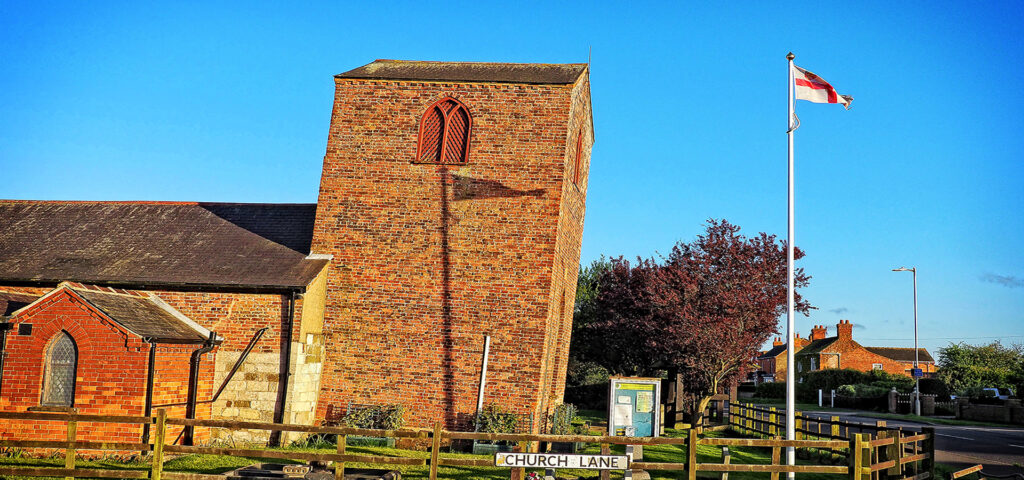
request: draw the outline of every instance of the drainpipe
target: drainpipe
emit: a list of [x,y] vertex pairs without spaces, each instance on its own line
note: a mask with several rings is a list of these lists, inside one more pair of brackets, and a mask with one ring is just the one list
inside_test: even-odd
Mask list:
[[2,394],[4,363],[6,356],[6,339],[7,331],[13,328],[13,324],[8,322],[0,323],[0,396]]
[[[147,379],[144,409],[144,416],[148,417],[152,415],[152,404],[154,388],[156,354],[157,342],[151,339],[147,339],[150,346],[148,358]],[[146,423],[143,427],[143,431],[141,443],[145,444],[149,442],[150,430],[150,424]]]
[[[290,371],[290,362],[292,338],[292,331],[294,323],[294,319],[296,295],[296,291],[292,290],[288,297],[288,310],[284,323],[282,335],[283,343],[281,351],[282,359],[279,373],[278,392],[273,419],[273,423],[279,424],[284,423],[284,416],[286,405]],[[272,432],[268,441],[268,445],[273,447],[280,446],[281,440],[281,431]]]
[[[186,409],[186,419],[194,419],[196,414],[195,410],[197,397],[199,368],[202,355],[212,350],[215,346],[216,332],[211,332],[209,339],[203,345],[191,354],[188,393]],[[184,431],[183,445],[194,445],[193,440],[194,426],[189,425],[184,427]]]

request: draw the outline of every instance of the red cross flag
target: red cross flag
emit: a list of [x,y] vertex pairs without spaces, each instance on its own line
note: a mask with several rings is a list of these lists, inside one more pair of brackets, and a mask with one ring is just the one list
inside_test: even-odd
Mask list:
[[793,74],[795,82],[795,98],[799,100],[805,100],[817,103],[836,103],[841,104],[848,110],[853,100],[853,96],[843,95],[839,95],[833,87],[827,81],[815,74],[793,64]]

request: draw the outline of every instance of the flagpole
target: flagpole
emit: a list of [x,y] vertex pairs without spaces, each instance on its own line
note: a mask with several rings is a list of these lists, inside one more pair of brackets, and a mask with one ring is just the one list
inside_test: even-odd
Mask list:
[[[793,63],[794,55],[791,51],[786,57],[788,61],[788,107],[787,126],[788,148],[788,214],[787,259],[787,348],[786,401],[786,440],[795,440],[795,371],[794,338],[795,324],[794,305],[795,301],[794,288],[794,225],[795,221],[794,210],[794,90]],[[786,447],[787,465],[795,465],[795,447]],[[791,480],[795,478],[795,472],[787,472],[787,478]]]

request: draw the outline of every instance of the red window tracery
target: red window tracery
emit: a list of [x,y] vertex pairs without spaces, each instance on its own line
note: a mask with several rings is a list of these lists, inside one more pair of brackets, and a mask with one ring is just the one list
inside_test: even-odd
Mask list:
[[458,164],[465,163],[467,159],[472,121],[467,108],[460,101],[447,96],[428,107],[421,120],[416,161],[427,163]]

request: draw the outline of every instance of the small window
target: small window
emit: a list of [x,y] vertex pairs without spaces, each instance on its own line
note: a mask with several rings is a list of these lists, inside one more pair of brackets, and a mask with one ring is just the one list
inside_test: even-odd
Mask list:
[[448,97],[436,102],[428,108],[421,119],[416,161],[422,163],[463,164],[467,161],[472,121],[467,108],[454,98]]
[[77,361],[77,348],[72,338],[65,332],[61,332],[50,344],[46,351],[46,363],[45,367],[42,404],[46,406],[58,406],[69,407],[73,406]]
[[583,128],[578,133],[575,149],[575,159],[573,173],[573,181],[578,187],[580,182],[582,165],[583,149]]
[[817,359],[815,358],[811,358],[810,361],[810,370],[813,371],[817,370],[818,366],[817,365]]
[[798,363],[797,366],[798,372],[803,372],[803,368],[802,363]]
[[872,365],[872,369],[875,370],[883,370],[883,364],[879,363],[873,363]]

